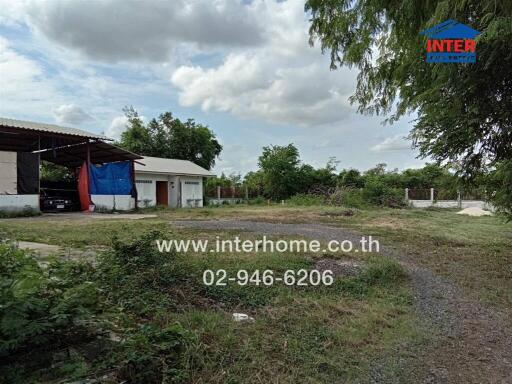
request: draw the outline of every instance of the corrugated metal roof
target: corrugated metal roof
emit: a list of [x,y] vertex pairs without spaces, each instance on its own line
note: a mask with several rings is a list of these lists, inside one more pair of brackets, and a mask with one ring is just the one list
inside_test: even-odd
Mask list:
[[216,175],[211,172],[199,166],[192,162],[187,160],[171,159],[151,157],[143,157],[139,162],[144,164],[135,163],[135,172],[159,173],[163,173],[181,175],[189,175],[210,177]]
[[111,140],[104,136],[95,134],[89,132],[74,128],[58,126],[53,124],[39,123],[27,121],[18,120],[0,117],[0,126],[4,126],[9,127],[30,130],[45,132],[57,133],[60,134],[77,136],[87,138],[92,138],[106,140]]
[[80,166],[87,159],[87,146],[89,146],[90,159],[92,163],[98,164],[110,162],[142,159],[142,156],[136,154],[102,141],[97,141],[87,144],[86,143],[62,147],[54,149],[50,149],[40,152],[41,159],[65,166],[72,167]]

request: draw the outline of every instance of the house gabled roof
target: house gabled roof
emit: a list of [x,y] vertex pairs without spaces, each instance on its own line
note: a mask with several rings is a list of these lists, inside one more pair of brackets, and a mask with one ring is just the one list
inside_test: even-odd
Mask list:
[[433,39],[451,39],[453,38],[472,39],[481,33],[480,32],[468,26],[451,19],[432,27],[424,30],[419,33]]
[[162,174],[185,175],[192,176],[213,177],[216,175],[205,169],[190,161],[186,160],[151,157],[145,156],[135,164],[135,172],[139,172],[157,174]]

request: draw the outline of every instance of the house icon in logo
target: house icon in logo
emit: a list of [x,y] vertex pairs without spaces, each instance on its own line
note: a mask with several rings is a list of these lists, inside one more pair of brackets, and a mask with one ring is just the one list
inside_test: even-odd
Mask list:
[[419,33],[428,37],[426,46],[427,50],[426,62],[430,63],[476,63],[476,46],[475,37],[481,33],[459,22],[451,19],[423,31]]

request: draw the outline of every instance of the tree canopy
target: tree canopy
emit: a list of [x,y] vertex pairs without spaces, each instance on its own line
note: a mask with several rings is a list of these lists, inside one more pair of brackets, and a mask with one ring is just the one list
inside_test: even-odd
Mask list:
[[[306,9],[311,15],[310,40],[312,44],[319,40],[323,51],[330,51],[332,68],[342,65],[358,68],[359,72],[356,90],[350,101],[357,103],[361,113],[387,114],[391,122],[409,113],[418,114],[410,135],[423,157],[429,157],[440,163],[457,163],[460,174],[468,178],[475,177],[484,167],[494,167],[512,157],[512,1],[448,0],[436,1],[390,0],[307,0]],[[425,63],[426,39],[420,32],[448,19],[454,19],[482,32],[476,39],[477,62],[473,64]]]
[[141,155],[189,160],[200,166],[209,170],[215,165],[215,161],[222,151],[222,146],[217,140],[214,133],[206,126],[197,123],[192,119],[183,122],[179,119],[173,117],[171,112],[162,113],[157,119],[153,119],[145,124],[133,107],[126,107],[124,111],[128,119],[128,128],[122,135],[119,145],[126,149]]

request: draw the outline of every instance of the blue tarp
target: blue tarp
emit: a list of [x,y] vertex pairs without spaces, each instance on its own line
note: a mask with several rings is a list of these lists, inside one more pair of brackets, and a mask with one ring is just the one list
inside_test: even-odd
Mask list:
[[123,162],[107,163],[100,166],[90,165],[90,194],[101,195],[130,195],[132,191],[132,186],[130,161],[125,161]]

